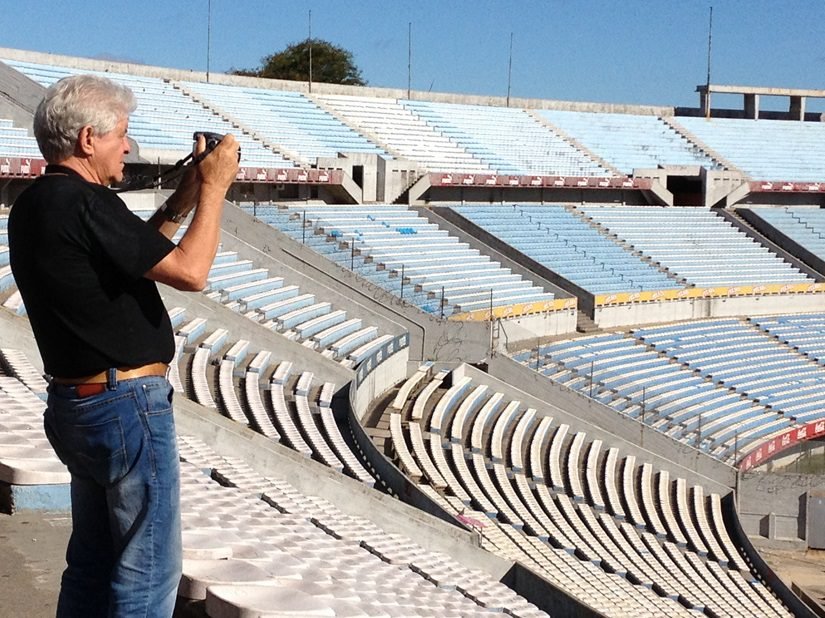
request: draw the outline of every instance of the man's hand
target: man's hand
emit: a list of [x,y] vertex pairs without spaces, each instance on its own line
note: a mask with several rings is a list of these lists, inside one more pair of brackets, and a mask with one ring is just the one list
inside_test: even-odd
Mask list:
[[[221,215],[226,194],[236,177],[238,168],[238,144],[233,135],[226,135],[221,142],[194,167],[197,173],[196,180],[189,188],[196,187],[197,203],[194,215],[178,246],[144,275],[150,279],[167,284],[180,290],[198,291],[204,288],[219,243]],[[200,137],[195,147],[195,153],[203,152],[205,148],[204,138]]]
[[[227,134],[216,147],[203,158],[196,166],[202,185],[208,185],[219,191],[224,195],[236,178],[239,166],[238,157],[239,145],[232,134]],[[195,148],[196,155],[203,151],[205,147],[205,138],[200,135]]]

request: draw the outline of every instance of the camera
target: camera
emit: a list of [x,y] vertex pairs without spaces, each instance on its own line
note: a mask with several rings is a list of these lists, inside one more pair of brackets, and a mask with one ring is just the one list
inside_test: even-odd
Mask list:
[[[193,141],[197,142],[200,136],[204,136],[206,149],[203,154],[204,156],[216,148],[223,139],[224,135],[219,133],[204,131],[197,131],[193,133]],[[238,148],[238,160],[240,161],[241,156],[240,145]]]

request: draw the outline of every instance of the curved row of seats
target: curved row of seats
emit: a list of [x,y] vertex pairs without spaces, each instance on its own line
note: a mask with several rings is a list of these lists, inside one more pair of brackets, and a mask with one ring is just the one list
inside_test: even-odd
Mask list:
[[757,285],[767,284],[814,283],[812,279],[708,209],[682,207],[626,206],[602,206],[520,205],[503,206],[471,205],[453,207],[454,211],[537,262],[592,294],[705,287]]
[[820,122],[809,122],[763,119],[758,120],[729,118],[679,117],[672,118],[672,124],[688,136],[695,136],[754,180],[790,181],[809,182],[825,179],[825,150],[822,145],[825,138],[825,125]]
[[281,277],[272,277],[266,268],[255,268],[251,260],[241,259],[236,252],[218,252],[209,273],[205,293],[211,298],[276,332],[350,368],[354,367],[393,337],[371,325],[365,324],[362,318],[349,316],[346,311],[334,308],[331,302],[316,298],[314,294],[302,293],[298,285],[292,284]]
[[752,317],[748,320],[781,342],[789,346],[802,355],[821,365],[825,365],[825,314],[797,314],[799,315]]
[[387,155],[382,149],[319,107],[302,93],[209,83],[181,82],[181,87],[186,91],[194,94],[212,108],[220,111],[243,126],[248,127],[259,137],[290,152],[298,153],[305,162],[314,164],[319,157],[337,157],[340,152],[354,152],[379,155]]
[[186,319],[185,312],[175,309],[169,312],[177,335],[177,352],[170,380],[177,391],[205,407],[215,409],[235,421],[251,427],[263,435],[323,464],[371,486],[376,481],[357,455],[350,449],[332,412],[331,401],[335,386],[331,383],[318,384],[312,372],[296,370],[291,361],[273,359],[273,353],[267,350],[252,351],[249,340],[230,341],[228,330],[221,328],[210,331],[204,318]]
[[547,615],[478,568],[469,570],[446,555],[423,549],[411,538],[383,530],[365,518],[348,515],[324,499],[301,493],[287,482],[259,476],[239,458],[220,457],[199,439],[183,436],[178,439],[182,463],[182,512],[184,563],[179,595],[190,599],[205,599],[206,614],[214,618],[249,615],[253,611],[269,616],[433,616],[480,616],[504,613],[527,618]]
[[[814,326],[823,322],[822,313],[808,316],[782,316],[775,318],[708,320],[662,327],[636,329],[626,333],[611,333],[556,342],[514,355],[514,359],[557,382],[595,399],[680,441],[700,449],[724,461],[733,462],[751,447],[785,430],[821,417],[825,377],[818,350],[825,346],[825,335]],[[805,337],[795,344],[794,332]],[[782,329],[784,322],[799,325]]]
[[[601,440],[590,440],[582,430],[571,437],[569,425],[556,423],[548,416],[487,391],[475,396],[483,386],[457,379],[447,388],[443,387],[444,373],[425,379],[418,378],[407,401],[395,400],[389,409],[392,444],[399,466],[433,498],[461,520],[470,519],[496,549],[521,553],[520,559],[572,594],[585,594],[586,601],[602,600],[606,615],[679,615],[685,608],[720,615],[789,615],[767,588],[754,578],[727,533],[717,494],[706,496],[701,486],[688,487],[683,479],[671,479],[667,470],[656,470],[648,463],[638,464],[634,455],[622,455],[616,447],[604,449]],[[602,592],[567,588],[571,559],[597,567],[598,577],[589,576]],[[656,610],[643,607],[654,597]],[[502,531],[513,544],[500,539]],[[420,396],[428,400],[419,406]]]
[[552,301],[554,296],[493,261],[404,206],[348,207],[342,206],[278,208],[272,205],[241,205],[246,211],[309,246],[329,259],[393,293],[424,311],[446,317],[464,312],[523,303],[542,303]]
[[625,174],[630,175],[637,169],[656,169],[662,164],[677,166],[700,166],[709,170],[721,169],[721,165],[658,116],[602,112],[589,112],[562,110],[536,110],[538,114],[573,137],[592,152],[598,153],[605,160]]

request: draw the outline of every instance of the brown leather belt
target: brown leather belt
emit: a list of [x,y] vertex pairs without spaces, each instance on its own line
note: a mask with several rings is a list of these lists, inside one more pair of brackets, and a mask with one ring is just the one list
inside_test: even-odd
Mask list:
[[[165,363],[157,362],[134,368],[120,369],[116,369],[116,377],[117,381],[141,377],[152,376],[166,377],[169,366]],[[73,386],[83,386],[99,388],[101,385],[105,388],[108,377],[108,371],[104,371],[97,374],[76,378],[67,378],[53,377],[52,381],[58,384]],[[102,393],[102,389],[94,391]]]
[[[84,398],[102,393],[107,389],[108,371],[104,371],[97,374],[76,378],[65,378],[53,377],[52,381],[57,384],[73,387],[77,397]],[[166,377],[168,370],[168,364],[157,362],[134,368],[116,370],[116,377],[117,381],[134,378],[150,376]]]

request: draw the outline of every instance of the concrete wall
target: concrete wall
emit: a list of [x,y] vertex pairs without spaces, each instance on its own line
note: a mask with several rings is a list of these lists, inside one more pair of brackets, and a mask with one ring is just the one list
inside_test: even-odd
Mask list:
[[377,400],[386,393],[398,383],[406,379],[409,356],[409,349],[405,348],[385,360],[366,376],[350,383],[350,405],[356,419],[360,422],[368,411],[372,402]]
[[595,308],[593,319],[602,328],[612,328],[655,323],[707,318],[758,315],[767,315],[779,313],[803,313],[821,311],[825,300],[825,295],[818,293],[810,294],[784,294],[719,298],[670,300],[658,302],[634,303],[611,306],[599,306]]
[[33,137],[32,123],[35,110],[43,96],[46,89],[0,61],[0,118],[10,119],[16,127],[26,129],[29,135]]
[[748,534],[759,535],[770,539],[785,540],[805,540],[807,520],[806,515],[807,495],[809,491],[825,489],[825,479],[819,475],[784,473],[766,473],[757,471],[740,474],[738,497],[738,507],[741,524]]

